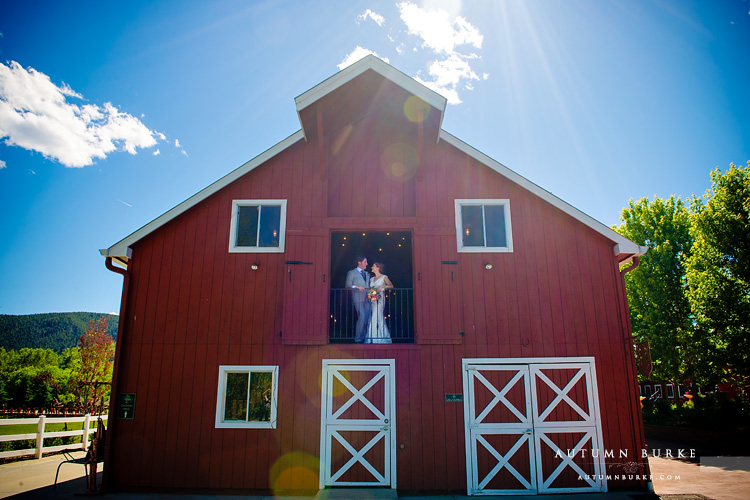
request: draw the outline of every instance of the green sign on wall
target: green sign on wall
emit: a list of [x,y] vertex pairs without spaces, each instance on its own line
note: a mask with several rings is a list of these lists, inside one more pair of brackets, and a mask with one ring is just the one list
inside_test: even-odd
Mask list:
[[121,393],[118,398],[117,419],[134,419],[134,414],[136,398],[136,393]]

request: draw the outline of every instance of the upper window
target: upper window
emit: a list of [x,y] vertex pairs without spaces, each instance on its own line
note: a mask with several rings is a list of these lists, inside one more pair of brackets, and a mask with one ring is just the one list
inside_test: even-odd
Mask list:
[[235,366],[221,365],[219,372],[219,379],[216,414],[216,428],[276,428],[276,405],[278,393],[278,366]]
[[230,239],[229,252],[264,252],[268,253],[277,252],[284,252],[286,217],[286,200],[234,200],[232,204],[232,214],[230,230]]
[[460,252],[513,252],[509,199],[484,200],[457,199],[455,203],[455,210],[458,250]]

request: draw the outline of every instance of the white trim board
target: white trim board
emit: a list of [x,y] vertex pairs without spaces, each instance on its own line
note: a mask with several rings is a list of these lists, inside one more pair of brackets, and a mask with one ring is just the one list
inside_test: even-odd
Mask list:
[[[131,257],[130,246],[161,227],[278,154],[305,138],[304,131],[300,130],[280,142],[142,227],[108,248],[99,250],[103,257],[111,257],[126,265]],[[442,129],[437,140],[443,140],[534,194],[601,234],[614,243],[614,255],[623,254],[628,255],[628,259],[646,253],[648,248],[636,244],[513,171]],[[366,70],[371,69],[391,81],[440,110],[441,125],[446,104],[446,99],[373,55],[369,55],[297,97],[295,101],[298,113],[319,99],[343,85]]]
[[649,248],[639,246],[605,225],[581,211],[539,186],[449,133],[441,129],[440,138],[476,160],[492,169],[575,219],[596,231],[615,243],[614,250],[616,255],[622,253],[634,256],[645,254]]
[[442,125],[444,111],[447,103],[447,99],[373,55],[369,54],[358,61],[347,67],[295,98],[295,102],[299,120],[302,127],[301,111],[342,86],[368,70],[372,70],[429,104],[440,112],[439,126]]
[[107,249],[100,249],[100,254],[105,257],[111,257],[118,258],[127,262],[131,255],[129,246],[161,227],[185,212],[262,164],[304,138],[301,129],[218,180],[162,215],[158,217]]

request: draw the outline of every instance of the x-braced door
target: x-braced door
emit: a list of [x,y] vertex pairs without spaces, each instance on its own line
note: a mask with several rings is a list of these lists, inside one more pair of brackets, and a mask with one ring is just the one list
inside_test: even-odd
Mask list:
[[464,388],[465,400],[467,465],[468,494],[474,495],[523,494],[536,493],[536,477],[532,433],[533,427],[529,375],[529,367],[525,365],[495,364],[464,364]]
[[331,486],[385,486],[396,487],[395,460],[395,365],[394,360],[323,360],[321,419],[321,464],[320,487]]
[[603,475],[604,467],[595,373],[592,358],[513,358],[507,359],[478,359],[464,360],[464,378],[467,461],[467,491],[473,495],[485,495],[606,491],[606,483]]

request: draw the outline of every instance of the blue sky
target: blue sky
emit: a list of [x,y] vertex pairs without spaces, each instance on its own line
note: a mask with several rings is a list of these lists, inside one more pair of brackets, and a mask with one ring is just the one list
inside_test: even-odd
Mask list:
[[750,160],[750,3],[746,0],[684,1],[531,0],[399,1],[155,1],[97,2],[25,1],[0,4],[0,253],[0,315],[74,311],[118,312],[123,278],[106,270],[97,250],[111,245],[299,129],[293,98],[337,72],[342,64],[370,51],[449,98],[442,128],[607,225],[618,224],[620,210],[632,198],[700,194],[709,186],[709,169]]

